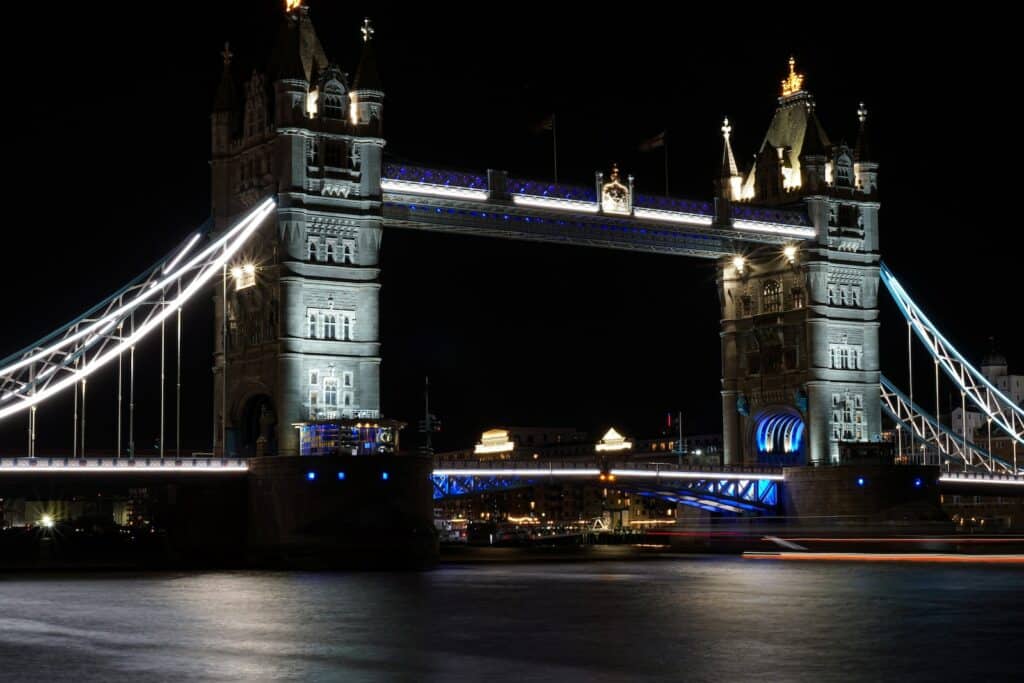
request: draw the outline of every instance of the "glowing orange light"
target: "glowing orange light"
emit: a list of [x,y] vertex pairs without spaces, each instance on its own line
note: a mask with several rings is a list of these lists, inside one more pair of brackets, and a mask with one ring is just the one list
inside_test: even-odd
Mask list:
[[782,81],[782,96],[787,97],[802,91],[802,87],[804,75],[797,73],[795,69],[795,59],[790,56],[789,63],[790,73],[787,79]]
[[286,10],[287,12],[291,12],[299,8],[302,4],[302,0],[285,0]]

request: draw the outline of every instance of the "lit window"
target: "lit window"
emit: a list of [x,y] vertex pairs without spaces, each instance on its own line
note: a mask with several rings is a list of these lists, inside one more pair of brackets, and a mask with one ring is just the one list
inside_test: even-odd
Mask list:
[[332,314],[326,314],[324,320],[324,339],[335,339],[336,331],[336,316]]
[[317,338],[318,317],[315,312],[310,312],[309,317],[309,338]]
[[353,321],[349,315],[343,314],[341,317],[341,339],[349,342],[352,338],[352,333]]
[[791,290],[792,303],[793,309],[799,309],[805,307],[805,296],[804,291],[801,287],[796,287]]
[[781,308],[781,287],[778,281],[770,280],[765,282],[762,290],[763,300],[763,308],[764,312],[769,313],[778,312]]

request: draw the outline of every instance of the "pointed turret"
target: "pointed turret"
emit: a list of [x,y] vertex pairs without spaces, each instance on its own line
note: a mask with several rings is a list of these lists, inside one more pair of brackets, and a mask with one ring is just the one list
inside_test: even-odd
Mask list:
[[876,192],[878,184],[878,164],[874,159],[870,148],[867,127],[867,116],[868,112],[863,102],[860,102],[857,112],[859,127],[858,136],[854,153],[854,170],[856,189],[865,194],[871,195]]
[[366,132],[372,135],[380,135],[384,93],[379,78],[373,41],[375,31],[368,17],[361,28],[363,40],[363,49],[353,86],[351,102],[351,124],[360,127],[366,127]]
[[716,183],[716,194],[719,206],[719,217],[726,220],[729,214],[729,202],[741,200],[741,187],[742,179],[731,146],[730,136],[732,128],[727,117],[725,117],[721,129],[723,140],[723,147],[721,163],[718,179]]
[[212,118],[212,143],[214,154],[223,153],[229,146],[237,113],[238,99],[231,67],[233,55],[230,50],[230,45],[226,42],[222,53],[223,63],[223,71],[221,80],[215,100]]

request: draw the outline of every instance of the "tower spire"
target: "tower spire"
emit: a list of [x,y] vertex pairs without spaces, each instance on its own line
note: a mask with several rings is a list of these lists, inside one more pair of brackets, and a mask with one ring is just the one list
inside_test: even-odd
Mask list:
[[214,111],[232,111],[235,105],[235,91],[234,84],[231,72],[231,65],[234,54],[231,52],[229,42],[225,42],[223,51],[220,53],[223,60],[223,72],[214,105]]
[[782,81],[782,97],[788,97],[796,94],[802,92],[802,87],[805,76],[795,71],[795,57],[791,56],[789,59],[789,74],[787,78]]

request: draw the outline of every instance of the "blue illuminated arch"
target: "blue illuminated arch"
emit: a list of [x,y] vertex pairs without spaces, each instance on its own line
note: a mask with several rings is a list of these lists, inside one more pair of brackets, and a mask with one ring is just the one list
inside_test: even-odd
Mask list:
[[762,411],[754,421],[754,443],[758,464],[783,465],[793,465],[802,464],[805,441],[804,437],[806,429],[802,416],[794,409],[780,406]]

